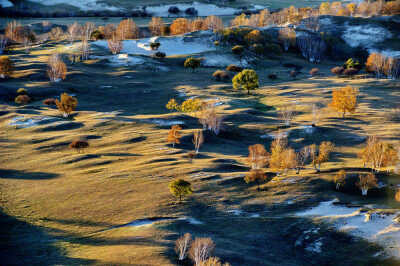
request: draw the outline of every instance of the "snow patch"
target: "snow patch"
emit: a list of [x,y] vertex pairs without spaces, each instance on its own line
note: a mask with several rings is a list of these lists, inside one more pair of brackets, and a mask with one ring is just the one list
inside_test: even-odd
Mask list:
[[198,225],[203,224],[204,224],[204,223],[192,217],[183,217],[185,218],[182,218],[190,224]]
[[213,54],[208,54],[203,56],[203,59],[201,63],[203,66],[210,67],[226,67],[233,64],[233,65],[237,65],[243,67],[248,67],[251,65],[246,59],[242,58],[240,59],[231,54],[221,54],[211,53]]
[[84,11],[93,10],[102,10],[107,9],[105,10],[117,11],[121,9],[119,8],[102,3],[101,2],[100,4],[98,0],[84,0],[86,1],[78,0],[29,0],[32,2],[41,3],[39,4],[48,5],[55,5],[64,4],[77,7]]
[[316,128],[309,125],[303,125],[305,126],[301,126],[302,131],[306,134],[309,135],[313,134],[315,132]]
[[179,125],[183,125],[184,123],[184,121],[174,120],[156,119],[145,119],[141,122],[156,124],[157,125],[166,126]]
[[7,0],[0,0],[0,4],[2,8],[5,8],[14,6],[14,4]]
[[28,128],[44,124],[50,123],[56,120],[55,118],[40,116],[31,117],[19,116],[21,117],[16,117],[11,119],[9,123],[9,126],[15,126],[18,128]]
[[373,45],[379,42],[381,42],[388,38],[392,37],[391,32],[384,28],[380,27],[374,27],[370,25],[359,25],[357,26],[351,25],[347,22],[344,26],[345,30],[341,38],[350,46],[354,48],[360,46],[364,48],[369,49],[373,48]]

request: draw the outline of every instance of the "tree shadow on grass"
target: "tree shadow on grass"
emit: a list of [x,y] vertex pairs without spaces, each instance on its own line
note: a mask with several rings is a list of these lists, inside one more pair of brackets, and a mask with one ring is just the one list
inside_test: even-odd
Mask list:
[[59,176],[58,174],[41,172],[27,172],[18,170],[6,169],[0,169],[0,179],[11,179],[32,180],[36,180],[51,179],[56,178]]
[[44,232],[41,228],[19,220],[0,211],[0,256],[2,265],[85,265],[95,263],[95,260],[88,260],[68,257],[63,250],[57,248],[54,244],[57,240]]

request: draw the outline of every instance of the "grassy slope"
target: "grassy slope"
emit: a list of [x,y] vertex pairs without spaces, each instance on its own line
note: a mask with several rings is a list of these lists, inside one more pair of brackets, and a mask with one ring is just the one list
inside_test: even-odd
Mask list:
[[[20,265],[25,259],[31,262],[64,263],[135,264],[164,265],[176,263],[172,242],[181,234],[188,231],[197,236],[210,236],[217,242],[217,256],[234,264],[302,264],[327,262],[356,264],[377,263],[372,256],[381,248],[360,240],[354,241],[324,225],[289,216],[295,211],[329,198],[333,195],[345,202],[368,203],[388,203],[387,207],[397,208],[391,190],[373,190],[366,199],[353,186],[362,163],[354,156],[363,143],[350,138],[374,133],[398,146],[397,120],[390,113],[400,98],[397,82],[369,79],[348,80],[329,77],[329,68],[340,63],[326,61],[319,65],[312,64],[293,54],[285,54],[283,62],[304,66],[298,80],[288,79],[289,68],[277,67],[277,61],[265,61],[258,70],[261,87],[253,97],[231,89],[230,85],[212,81],[211,76],[215,69],[200,68],[195,75],[182,67],[184,58],[166,58],[167,63],[174,69],[170,73],[156,73],[128,68],[105,67],[92,61],[69,67],[69,74],[66,80],[57,84],[44,81],[32,81],[32,75],[39,75],[44,72],[47,53],[61,44],[51,43],[34,49],[27,56],[17,49],[11,58],[18,64],[14,79],[1,82],[3,96],[25,86],[36,101],[25,107],[18,107],[6,101],[0,119],[1,204],[6,218],[20,220],[5,223],[4,231],[14,232],[10,238],[19,251],[28,240],[35,243],[27,248],[31,258],[12,256]],[[318,133],[312,138],[301,133],[300,127],[310,123],[310,116],[306,106],[298,105],[298,113],[290,128],[290,144],[297,148],[315,141],[331,140],[338,148],[331,161],[322,167],[326,172],[316,175],[310,167],[297,176],[290,170],[287,177],[275,178],[272,173],[260,192],[254,191],[258,184],[245,184],[242,178],[248,168],[246,164],[247,147],[255,142],[270,146],[270,140],[260,138],[261,134],[273,132],[283,124],[277,118],[276,110],[287,101],[299,100],[303,103],[328,104],[332,89],[349,84],[360,88],[360,105],[356,115],[343,119],[334,113],[328,113],[319,126]],[[177,89],[184,88],[189,91],[188,96],[197,95],[203,98],[218,97],[229,103],[219,108],[226,116],[226,132],[217,137],[207,133],[200,157],[190,165],[184,157],[184,152],[192,150],[191,137],[193,130],[202,127],[194,116],[167,113],[164,107],[169,98],[177,97]],[[76,94],[79,102],[78,109],[71,119],[78,127],[67,130],[55,131],[43,129],[16,129],[6,126],[10,118],[22,115],[41,115],[61,117],[56,110],[42,107],[41,100],[65,91]],[[175,115],[175,119],[185,121],[182,143],[174,149],[165,143],[168,128],[140,122],[142,118],[159,117],[168,118]],[[192,216],[206,224],[190,225],[183,221],[164,222],[138,229],[127,227],[99,232],[144,217],[163,217],[168,216]],[[192,181],[195,192],[183,205],[176,204],[166,185],[177,175]],[[293,245],[303,232],[312,228],[320,228],[320,235],[314,235],[310,241],[322,236],[326,239],[321,254],[310,253]],[[345,167],[352,175],[343,191],[335,192],[331,181],[335,171]],[[79,155],[67,148],[68,143],[78,137],[89,137],[91,146],[84,155]],[[253,213],[260,213],[260,218],[242,218],[226,212],[238,208]],[[308,70],[317,65],[326,76],[317,78],[306,78]],[[398,177],[381,173],[379,179],[391,178],[390,183],[398,184]],[[267,74],[277,72],[280,78],[274,82],[267,80]],[[48,245],[35,245],[38,233]],[[209,173],[211,177],[195,177],[195,173]],[[119,110],[117,115],[99,113]],[[288,182],[292,176],[297,179],[295,183]],[[100,88],[109,84],[116,88]],[[295,204],[285,204],[289,199]],[[363,249],[363,258],[358,254]]]

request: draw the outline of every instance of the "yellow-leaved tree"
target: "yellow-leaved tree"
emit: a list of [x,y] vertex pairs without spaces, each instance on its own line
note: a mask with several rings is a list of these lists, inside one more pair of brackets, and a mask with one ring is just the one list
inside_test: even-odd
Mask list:
[[354,113],[357,106],[357,100],[358,90],[355,88],[350,87],[352,86],[347,86],[340,89],[336,90],[333,91],[332,98],[332,103],[331,101],[330,106],[333,110],[344,113],[343,114],[343,118],[344,117],[346,113]]
[[174,148],[175,144],[180,144],[180,140],[181,136],[180,131],[182,128],[178,125],[174,125],[172,126],[167,139],[167,142],[172,142]]

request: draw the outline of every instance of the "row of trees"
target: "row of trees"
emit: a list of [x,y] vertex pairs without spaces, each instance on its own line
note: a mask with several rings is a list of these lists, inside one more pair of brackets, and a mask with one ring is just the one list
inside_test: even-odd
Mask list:
[[223,28],[223,20],[213,15],[205,18],[206,19],[197,18],[193,20],[191,20],[184,18],[179,18],[173,21],[170,27],[170,31],[172,35],[176,35],[194,31],[203,30],[219,30]]
[[[377,179],[373,173],[371,173],[366,175],[360,174],[359,176],[359,180],[356,184],[357,187],[359,187],[362,193],[362,196],[366,196],[369,189],[376,187],[378,187],[377,180]],[[334,182],[336,185],[336,189],[338,189],[346,184],[346,171],[342,168],[334,177]]]
[[400,73],[400,59],[396,57],[389,57],[377,52],[375,52],[370,54],[365,65],[366,65],[366,71],[369,73],[374,73],[377,77],[381,78],[385,76],[391,79],[394,79],[398,77]]

